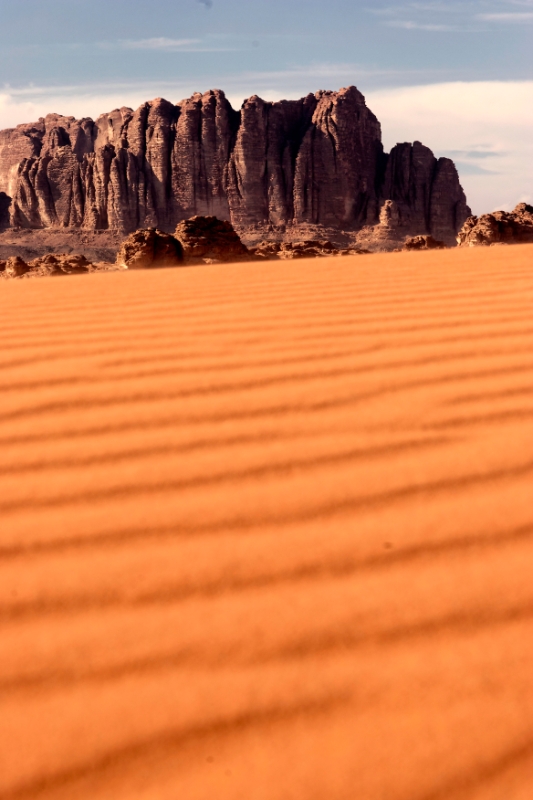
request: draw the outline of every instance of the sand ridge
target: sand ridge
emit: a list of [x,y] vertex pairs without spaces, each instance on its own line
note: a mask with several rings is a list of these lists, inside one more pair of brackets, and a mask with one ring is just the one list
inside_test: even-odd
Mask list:
[[105,274],[4,283],[0,292],[0,388],[0,800],[429,800],[529,800],[533,783],[533,587],[530,567],[533,556],[533,246],[513,247]]

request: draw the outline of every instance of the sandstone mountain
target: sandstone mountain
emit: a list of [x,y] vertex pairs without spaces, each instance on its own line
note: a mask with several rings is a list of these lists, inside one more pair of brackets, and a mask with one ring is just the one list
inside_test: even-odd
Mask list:
[[265,102],[256,95],[244,102],[240,111],[235,111],[219,89],[194,96],[175,105],[161,98],[144,104],[136,111],[125,107],[99,117],[96,121],[50,114],[36,122],[0,132],[0,227],[134,231],[152,227],[172,233],[179,222],[195,215],[211,215],[231,221],[241,235],[253,229],[286,232],[307,224],[342,231],[356,231],[378,225],[384,201],[394,200],[401,236],[431,234],[451,245],[470,212],[453,162],[445,158],[436,159],[431,151],[420,143],[396,145],[390,154],[383,152],[380,123],[366,105],[363,95],[354,86],[335,92],[321,91],[296,101]]

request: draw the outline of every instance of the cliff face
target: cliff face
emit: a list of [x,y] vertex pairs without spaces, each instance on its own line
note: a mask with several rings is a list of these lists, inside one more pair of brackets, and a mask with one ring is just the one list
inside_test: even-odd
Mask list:
[[437,158],[420,143],[397,145],[389,156],[383,153],[380,124],[355,86],[335,92],[319,92],[297,101],[265,102],[255,95],[245,102],[239,112],[234,111],[221,90],[196,95],[175,105],[161,99],[145,104],[135,112],[126,107],[93,120],[49,115],[38,122],[0,132],[0,224],[29,228],[45,227],[132,230],[149,227],[172,231],[178,222],[195,215],[212,215],[229,220],[240,230],[251,226],[311,224],[353,230],[377,223],[384,200],[395,200],[406,233],[430,233],[451,243],[470,212],[452,161]]

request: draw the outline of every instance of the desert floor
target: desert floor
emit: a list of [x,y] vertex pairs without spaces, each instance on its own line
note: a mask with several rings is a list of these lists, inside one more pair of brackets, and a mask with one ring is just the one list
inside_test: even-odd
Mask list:
[[7,282],[0,286],[0,472],[0,799],[12,800],[531,800],[533,793],[533,246],[121,273]]

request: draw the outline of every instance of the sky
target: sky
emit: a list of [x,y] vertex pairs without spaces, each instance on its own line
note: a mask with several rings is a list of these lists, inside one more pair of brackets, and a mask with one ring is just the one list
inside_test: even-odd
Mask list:
[[483,0],[408,2],[343,0],[149,0],[0,0],[0,129],[33,120],[50,112],[93,117],[125,104],[134,108],[160,95],[175,103],[197,91],[222,88],[236,108],[252,93],[269,100],[299,97],[318,90],[357,85],[382,123],[384,144],[388,150],[398,141],[422,141],[438,155],[453,157],[474,213],[513,208],[518,201],[533,201],[533,0]]

